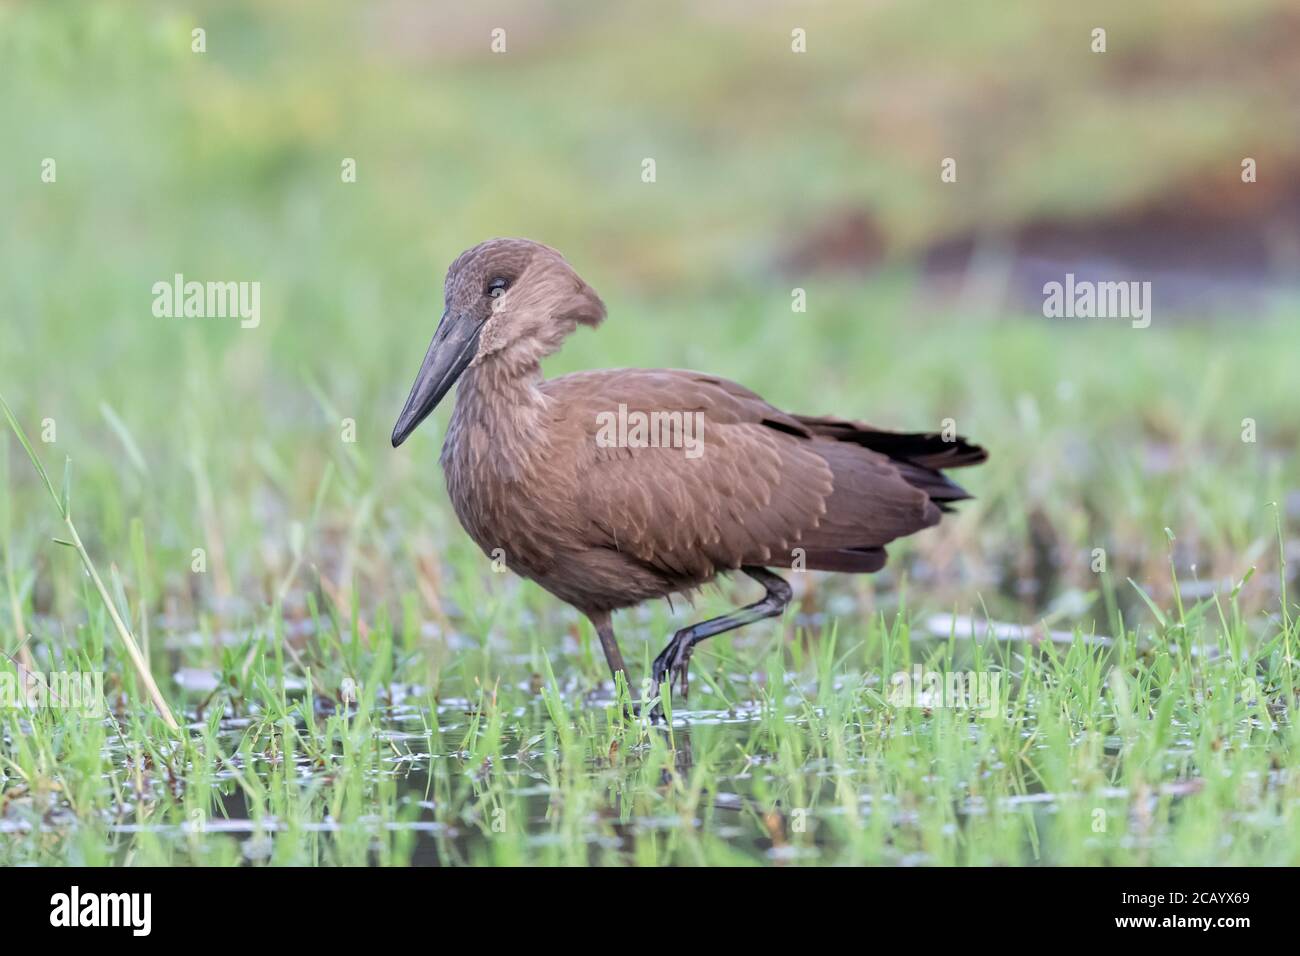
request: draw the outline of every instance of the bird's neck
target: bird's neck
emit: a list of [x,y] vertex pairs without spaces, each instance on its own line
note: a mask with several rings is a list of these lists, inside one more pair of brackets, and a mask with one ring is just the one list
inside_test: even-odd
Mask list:
[[447,435],[444,456],[457,458],[474,466],[491,468],[509,475],[521,474],[544,453],[546,442],[545,415],[547,400],[540,388],[542,377],[540,365],[535,361],[520,364],[503,362],[494,356],[467,370],[459,381],[456,402]]

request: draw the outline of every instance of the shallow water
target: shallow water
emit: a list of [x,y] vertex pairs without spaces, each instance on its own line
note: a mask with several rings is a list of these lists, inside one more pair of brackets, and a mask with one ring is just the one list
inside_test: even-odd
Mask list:
[[[448,699],[432,711],[404,702],[378,712],[369,733],[377,756],[353,776],[360,790],[341,798],[336,766],[324,767],[307,756],[251,748],[242,741],[257,717],[223,719],[215,740],[232,759],[212,780],[205,810],[161,812],[163,787],[183,802],[185,785],[151,773],[137,799],[114,805],[96,821],[80,820],[57,798],[37,819],[19,804],[7,806],[0,833],[32,835],[34,830],[75,843],[77,829],[95,831],[119,864],[141,859],[141,838],[148,838],[147,858],[210,863],[216,847],[225,862],[395,862],[429,866],[484,861],[629,863],[654,859],[693,862],[751,859],[773,862],[847,862],[916,865],[946,861],[926,846],[935,839],[957,841],[973,819],[1047,818],[1076,804],[1083,795],[1036,790],[985,797],[973,785],[921,774],[918,788],[900,776],[888,787],[891,757],[855,751],[833,760],[823,753],[782,753],[811,730],[808,719],[791,713],[782,720],[800,731],[763,748],[765,709],[758,701],[727,709],[677,710],[671,731],[662,727],[628,746],[627,737],[607,746],[603,737],[564,746],[527,707],[510,712],[498,746],[486,757],[465,746],[476,712],[469,700]],[[250,800],[239,775],[264,791],[291,784],[298,796],[271,803]],[[115,770],[128,777],[137,769],[119,744],[109,740]],[[1088,796],[1127,805],[1132,795],[1121,787],[1101,787]],[[935,732],[924,720],[898,732],[898,739]],[[857,734],[891,733],[883,724],[851,728]],[[1191,746],[1185,738],[1171,742],[1170,756]],[[1166,794],[1176,799],[1199,791],[1192,785]],[[419,697],[412,689],[396,689],[397,699]],[[983,772],[1000,774],[999,764],[990,761]],[[968,747],[980,731],[972,724]]]
[[[420,686],[392,682],[377,688],[368,710],[341,709],[311,693],[311,682],[291,677],[248,700],[226,698],[219,673],[199,667],[177,667],[174,684],[205,709],[187,712],[192,751],[143,753],[139,728],[117,737],[129,714],[104,722],[103,777],[61,775],[59,787],[27,785],[0,767],[0,862],[155,864],[457,864],[512,863],[651,865],[754,862],[779,864],[1140,863],[1163,859],[1215,862],[1197,842],[1220,838],[1210,814],[1183,815],[1182,806],[1207,795],[1206,767],[1234,780],[1233,820],[1245,839],[1265,841],[1283,820],[1296,783],[1284,765],[1214,766],[1194,706],[1170,719],[1157,751],[1115,727],[1107,707],[1045,687],[1042,673],[1016,706],[1027,653],[1066,654],[1066,632],[1002,633],[999,625],[925,618],[884,656],[891,660],[910,645],[914,666],[958,641],[951,668],[970,665],[974,633],[992,667],[1006,677],[1005,709],[994,720],[954,708],[886,705],[883,672],[855,670],[841,659],[780,674],[719,672],[719,658],[705,661],[689,705],[676,700],[671,727],[620,721],[608,685],[593,685],[570,666],[556,686],[533,674],[506,687],[480,688],[472,670],[451,672],[436,701]],[[1221,728],[1223,752],[1250,752],[1271,730],[1254,717]],[[529,674],[536,658],[494,649],[489,673]],[[1209,646],[1189,650],[1199,669],[1230,666]],[[1079,643],[1089,654],[1114,655],[1110,639],[1094,636]],[[763,656],[753,645],[737,644],[734,662],[757,666]],[[286,716],[263,712],[283,695]],[[1048,669],[1053,683],[1072,676]],[[565,654],[582,652],[568,636]],[[1135,745],[1142,769],[1131,770]]]

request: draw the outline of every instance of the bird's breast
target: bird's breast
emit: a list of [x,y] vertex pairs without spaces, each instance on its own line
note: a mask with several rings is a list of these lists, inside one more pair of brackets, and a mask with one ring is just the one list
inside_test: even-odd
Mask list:
[[544,445],[512,443],[477,422],[463,421],[449,431],[441,458],[450,500],[464,529],[488,557],[529,578],[544,576],[585,538],[580,517],[573,503],[574,483],[562,456],[551,456]]

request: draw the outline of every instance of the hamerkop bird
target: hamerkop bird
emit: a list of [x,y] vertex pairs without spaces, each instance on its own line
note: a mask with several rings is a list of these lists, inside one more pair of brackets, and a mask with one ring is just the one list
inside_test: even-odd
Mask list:
[[587,371],[544,380],[539,365],[578,325],[597,326],[607,314],[600,298],[555,249],[524,239],[493,239],[460,254],[446,274],[443,314],[392,435],[393,447],[401,444],[459,380],[459,390],[441,455],[451,502],[465,530],[488,555],[501,548],[508,566],[590,617],[613,673],[627,672],[611,625],[611,612],[679,592],[689,593],[722,574],[740,570],[763,586],[766,597],[735,612],[678,630],[653,663],[654,684],[677,680],[687,694],[687,667],[694,647],[708,637],[784,612],[792,589],[771,567],[875,573],[886,563],[886,543],[936,524],[952,503],[970,496],[940,472],[985,461],[985,451],[959,437],[885,431],[851,420],[786,413],[740,385],[700,372],[633,368]]

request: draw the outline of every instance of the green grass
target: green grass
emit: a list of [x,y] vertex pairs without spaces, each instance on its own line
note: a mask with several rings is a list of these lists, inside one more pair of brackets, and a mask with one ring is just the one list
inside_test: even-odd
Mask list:
[[[576,863],[1298,864],[1295,722],[1297,465],[1293,358],[1300,346],[1300,301],[1190,324],[1156,313],[1151,327],[931,309],[901,264],[869,278],[776,277],[766,268],[791,230],[842,204],[869,203],[906,248],[969,220],[1106,206],[1284,130],[1285,104],[1261,101],[1246,71],[1236,94],[1253,108],[1215,111],[1192,134],[1187,117],[1234,92],[1189,81],[1128,91],[1057,49],[1079,24],[1044,14],[949,19],[902,3],[871,15],[823,11],[807,63],[770,64],[768,42],[786,50],[786,16],[675,26],[648,8],[586,21],[513,27],[505,63],[461,49],[444,23],[437,56],[400,55],[401,22],[365,32],[344,12],[118,4],[87,11],[52,3],[0,9],[0,104],[11,146],[0,154],[1,393],[52,475],[70,458],[72,514],[103,593],[66,539],[67,523],[15,437],[0,439],[0,650],[41,671],[102,672],[109,717],[56,706],[0,710],[0,864]],[[533,586],[494,571],[454,522],[435,461],[445,409],[396,452],[387,437],[439,313],[441,270],[460,249],[490,234],[529,234],[560,246],[609,303],[610,321],[574,337],[547,372],[620,365],[695,367],[731,377],[800,412],[849,414],[895,428],[937,428],[945,417],[992,451],[989,464],[959,477],[977,497],[940,527],[892,549],[889,568],[871,579],[795,574],[798,602],[788,615],[703,644],[668,730],[624,721],[587,622]],[[263,323],[153,318],[149,287],[173,275],[263,282]],[[740,580],[675,611],[660,603],[616,618],[633,691],[674,628],[754,599]],[[914,668],[1000,674],[997,716],[891,704],[890,679]],[[945,613],[1066,632],[1070,642],[973,641],[965,628],[935,635],[925,623]],[[1166,23],[1134,11],[1109,18],[1116,52],[1171,56]],[[948,131],[968,145],[970,193],[941,194],[932,162]],[[1034,109],[969,113],[999,83],[1043,93]],[[185,733],[170,733],[124,648],[130,635]],[[1204,53],[1224,22],[1200,6],[1178,35]],[[210,27],[206,59],[187,52],[194,22]],[[660,157],[660,183],[638,182],[641,156]],[[1257,2],[1238,28],[1256,29],[1276,6]],[[339,183],[341,157],[358,156],[359,182]],[[789,312],[794,284],[808,289],[808,313]],[[44,156],[58,158],[58,184],[39,182]]]
[[[778,632],[715,643],[697,656],[693,714],[669,731],[626,723],[605,696],[589,697],[605,676],[589,633],[566,652],[539,627],[509,626],[534,602],[509,594],[487,604],[499,639],[462,652],[437,674],[438,696],[393,681],[422,676],[422,638],[393,633],[381,615],[365,646],[340,640],[327,617],[308,649],[313,684],[337,690],[348,676],[361,685],[355,710],[339,713],[308,690],[285,690],[301,673],[290,663],[282,628],[255,639],[255,666],[241,671],[251,645],[242,642],[223,655],[222,690],[181,746],[171,744],[159,720],[136,706],[119,714],[120,730],[56,710],[6,717],[4,863],[230,863],[245,858],[276,863],[724,863],[759,861],[835,863],[1048,864],[1294,864],[1300,851],[1292,822],[1296,792],[1288,769],[1296,732],[1281,716],[1294,693],[1295,626],[1258,641],[1227,596],[1189,609],[1143,639],[1129,633],[1107,652],[1080,641],[1066,648],[916,640],[902,618],[868,618],[787,646]],[[880,679],[918,663],[928,668],[996,671],[1007,677],[1000,715],[984,720],[956,710],[890,707]],[[103,656],[108,624],[94,611],[82,635],[86,666],[114,668]]]

